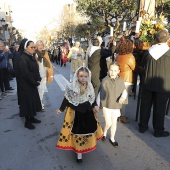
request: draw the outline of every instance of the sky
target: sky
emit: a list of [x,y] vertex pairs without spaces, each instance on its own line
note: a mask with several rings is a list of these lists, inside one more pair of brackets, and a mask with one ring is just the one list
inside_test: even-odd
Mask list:
[[63,7],[64,3],[65,4],[73,3],[73,0],[6,0],[11,7],[12,11],[11,15],[14,22],[13,21],[13,26],[17,28],[17,29],[21,29],[25,30],[31,34],[31,32],[36,32],[40,31],[43,26],[46,26],[54,19],[58,20],[57,19],[61,14]]

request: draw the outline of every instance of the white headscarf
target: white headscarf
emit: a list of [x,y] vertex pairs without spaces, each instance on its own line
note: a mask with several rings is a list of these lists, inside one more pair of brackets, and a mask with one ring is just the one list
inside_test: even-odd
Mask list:
[[[91,71],[86,67],[82,67],[82,66],[80,67],[76,70],[73,78],[73,82],[67,85],[65,91],[65,96],[68,101],[75,106],[79,106],[77,105],[85,102],[89,100],[90,104],[93,104],[95,100],[95,95],[93,86],[91,82]],[[86,68],[88,70],[89,76],[87,82],[87,88],[84,94],[81,95],[80,92],[80,82],[79,84],[77,74],[78,72],[81,68]]]
[[25,50],[29,41],[33,42],[31,40],[27,40],[24,45],[24,48]]

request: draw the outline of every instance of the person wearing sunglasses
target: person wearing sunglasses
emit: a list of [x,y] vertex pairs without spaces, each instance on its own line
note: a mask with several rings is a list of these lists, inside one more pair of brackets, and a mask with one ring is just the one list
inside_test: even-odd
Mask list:
[[41,123],[41,121],[35,118],[36,112],[37,111],[41,111],[42,108],[40,99],[37,86],[38,87],[40,84],[41,78],[39,72],[39,70],[37,62],[35,58],[35,46],[33,41],[29,40],[28,39],[25,43],[24,47],[24,51],[21,57],[20,58],[19,64],[20,78],[20,113],[22,117],[25,117],[25,128],[31,129],[35,129],[35,125],[34,127],[33,123]]

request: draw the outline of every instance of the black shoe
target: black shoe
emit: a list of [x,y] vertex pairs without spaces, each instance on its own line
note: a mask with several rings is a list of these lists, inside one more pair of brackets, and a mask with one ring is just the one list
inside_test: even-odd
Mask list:
[[102,141],[106,141],[106,136],[103,136],[102,139]]
[[37,123],[37,124],[41,123],[41,121],[35,118],[30,118],[30,122],[33,123]]
[[42,110],[41,108],[41,112],[45,112],[45,111],[44,107]]
[[31,130],[35,129],[35,128],[34,124],[33,126],[31,122],[26,122],[25,124],[25,128],[27,128]]
[[7,90],[6,93],[13,93],[13,91],[11,90]]
[[82,163],[83,162],[82,159],[77,159],[77,163]]
[[15,90],[11,87],[10,87],[6,90]]
[[114,147],[118,147],[118,142],[114,141],[116,142],[112,142],[110,138],[109,140],[110,142]]
[[142,133],[143,133],[148,129],[145,129],[139,128],[139,132]]
[[168,137],[170,134],[168,131],[161,131],[157,132],[154,132],[154,137]]

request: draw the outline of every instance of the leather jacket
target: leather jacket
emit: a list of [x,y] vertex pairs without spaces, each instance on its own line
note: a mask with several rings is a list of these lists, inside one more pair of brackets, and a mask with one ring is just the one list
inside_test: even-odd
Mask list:
[[133,83],[134,81],[133,76],[133,72],[135,69],[136,63],[135,58],[132,53],[130,53],[128,54],[123,55],[119,55],[116,57],[116,61],[120,64],[120,71],[119,76],[123,78],[124,82],[126,82]]

